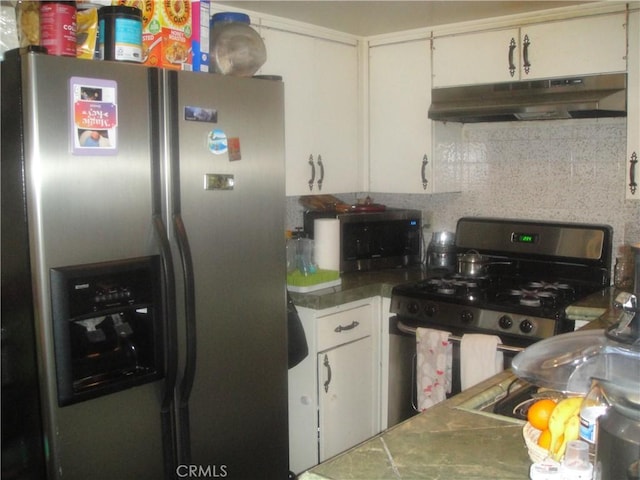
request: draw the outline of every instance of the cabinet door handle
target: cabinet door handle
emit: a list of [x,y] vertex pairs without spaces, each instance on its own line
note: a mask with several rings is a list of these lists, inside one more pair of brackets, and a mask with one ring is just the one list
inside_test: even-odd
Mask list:
[[428,181],[426,177],[426,168],[428,164],[428,158],[426,154],[423,157],[422,161],[421,170],[421,176],[423,188],[425,190],[427,189]]
[[516,67],[514,61],[514,52],[517,45],[515,39],[516,38],[512,38],[509,44],[508,59],[508,66],[511,77],[513,77],[515,73],[516,69]]
[[341,333],[339,332],[351,330],[355,328],[359,325],[359,322],[354,320],[351,324],[346,326],[339,325],[333,330],[337,333]]
[[531,64],[529,60],[528,53],[530,42],[528,35],[525,35],[523,42],[523,64],[525,73],[528,74],[530,70]]
[[332,373],[329,361],[327,354],[325,354],[323,364],[327,369],[328,374],[328,378],[327,379],[324,383],[324,387],[325,393],[328,393],[328,391],[332,376]]
[[629,175],[630,181],[629,185],[631,194],[635,195],[637,188],[637,183],[635,177],[635,172],[636,166],[638,162],[638,157],[636,152],[632,152],[630,159],[630,164]]
[[317,163],[320,169],[320,177],[317,182],[318,186],[318,190],[321,190],[322,188],[324,177],[324,166],[322,160],[321,155],[318,155],[318,158]]
[[312,155],[310,155],[308,162],[311,167],[311,177],[308,182],[310,192],[311,190],[312,192],[316,174],[315,170],[315,166]]

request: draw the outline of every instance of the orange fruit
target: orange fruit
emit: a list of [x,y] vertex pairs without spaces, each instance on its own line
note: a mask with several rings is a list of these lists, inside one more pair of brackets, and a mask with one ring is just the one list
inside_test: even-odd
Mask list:
[[550,431],[548,429],[544,430],[543,430],[537,441],[538,446],[539,446],[547,450],[549,450],[551,439],[551,435]]
[[548,398],[546,399],[542,399],[537,401],[530,406],[527,413],[527,421],[535,428],[542,431],[547,430],[549,419],[553,410],[556,406],[556,402]]

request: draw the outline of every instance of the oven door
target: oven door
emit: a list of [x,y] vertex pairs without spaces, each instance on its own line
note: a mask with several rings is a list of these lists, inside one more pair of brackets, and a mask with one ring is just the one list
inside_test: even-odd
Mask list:
[[[416,370],[416,327],[411,325],[410,321],[403,321],[402,317],[394,316],[389,319],[389,371],[388,394],[388,426],[390,427],[420,412],[417,407]],[[456,332],[449,337],[452,344],[452,386],[449,397],[461,392],[460,369],[460,340],[464,332]],[[502,344],[498,347],[503,352],[504,368],[507,369],[511,367],[511,363],[516,354],[523,350],[524,345],[510,345]],[[421,326],[427,328],[438,328],[425,325]]]

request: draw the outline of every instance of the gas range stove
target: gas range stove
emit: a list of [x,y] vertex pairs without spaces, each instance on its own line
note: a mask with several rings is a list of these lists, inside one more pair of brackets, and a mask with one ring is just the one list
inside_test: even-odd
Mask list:
[[610,226],[465,217],[459,220],[456,231],[456,246],[460,254],[474,249],[487,259],[487,268],[479,275],[470,277],[448,272],[436,272],[423,281],[396,286],[392,291],[391,310],[403,324],[413,327],[420,326],[445,330],[457,336],[473,332],[499,335],[505,344],[527,346],[541,339],[574,329],[574,323],[566,319],[565,308],[578,300],[609,285],[611,263],[612,231]]

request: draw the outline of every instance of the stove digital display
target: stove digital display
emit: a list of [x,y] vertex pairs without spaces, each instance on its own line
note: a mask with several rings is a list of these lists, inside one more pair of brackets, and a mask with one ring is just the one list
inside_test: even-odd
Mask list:
[[514,232],[511,236],[511,241],[514,243],[534,244],[538,243],[539,235],[530,233],[520,233]]

